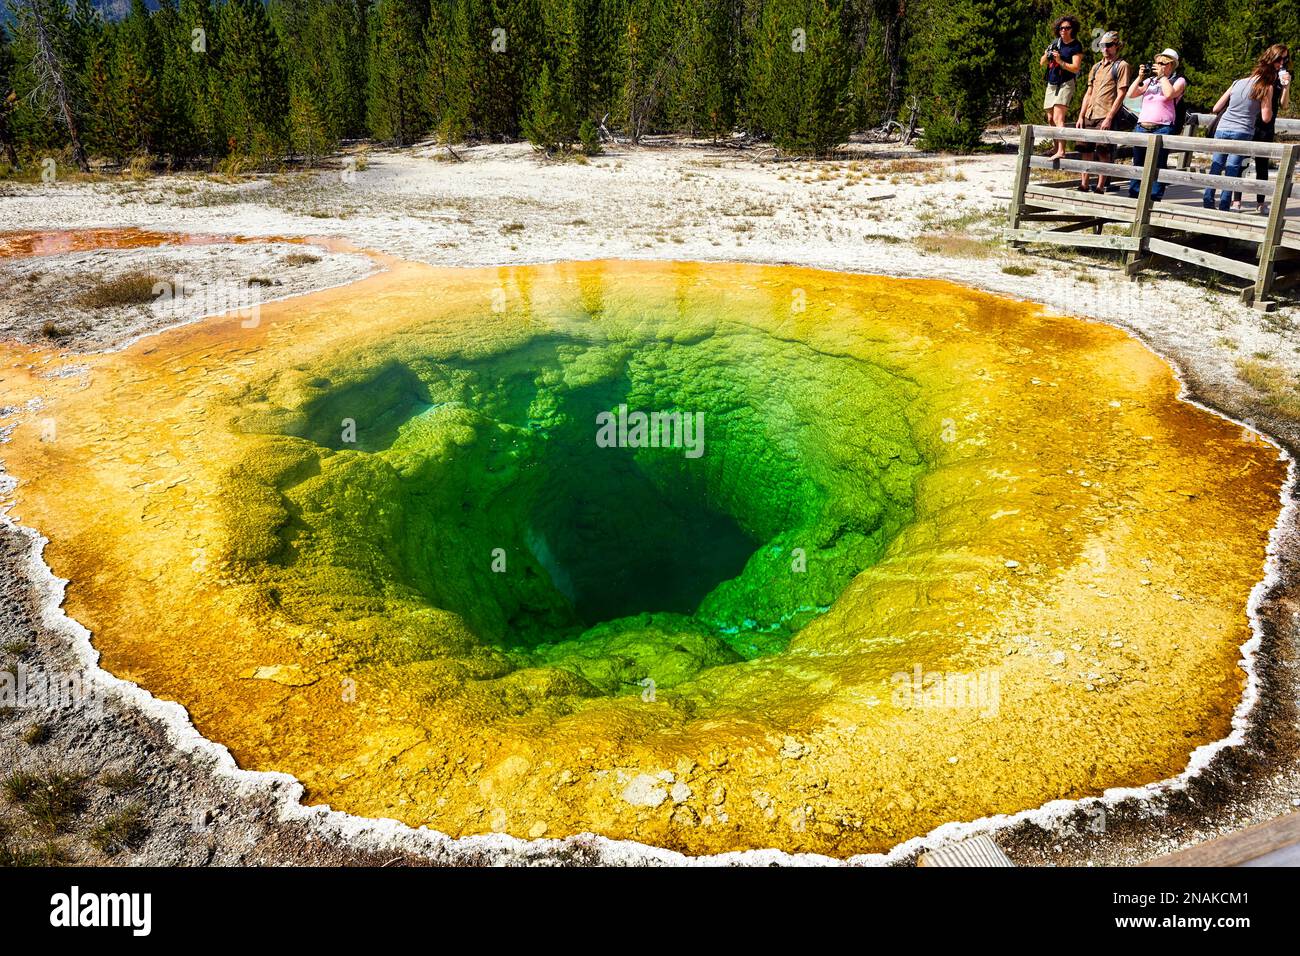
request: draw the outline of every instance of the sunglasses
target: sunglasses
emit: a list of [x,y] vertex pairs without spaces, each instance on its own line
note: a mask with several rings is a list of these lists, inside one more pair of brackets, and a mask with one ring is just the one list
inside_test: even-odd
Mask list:
[[1110,42],[1102,44],[1102,49],[1107,49],[1115,47],[1118,45],[1116,42]]

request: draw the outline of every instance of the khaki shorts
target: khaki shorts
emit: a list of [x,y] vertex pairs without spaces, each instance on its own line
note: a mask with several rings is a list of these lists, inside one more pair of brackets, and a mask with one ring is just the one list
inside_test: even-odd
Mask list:
[[1069,106],[1073,99],[1076,86],[1076,80],[1072,79],[1058,85],[1050,84],[1046,86],[1043,109],[1048,111],[1055,106]]

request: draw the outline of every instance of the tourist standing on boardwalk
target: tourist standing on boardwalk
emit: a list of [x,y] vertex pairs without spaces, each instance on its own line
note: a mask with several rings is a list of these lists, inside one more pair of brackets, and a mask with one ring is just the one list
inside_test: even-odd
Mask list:
[[[1054,23],[1055,38],[1040,59],[1040,65],[1047,67],[1044,107],[1049,125],[1064,128],[1075,90],[1077,78],[1082,69],[1083,55],[1083,45],[1077,38],[1079,22],[1074,16],[1063,16]],[[1054,152],[1048,156],[1052,159],[1060,159],[1065,154],[1065,140],[1056,140]]]
[[[1218,116],[1215,140],[1248,141],[1256,138],[1257,125],[1261,122],[1271,124],[1274,118],[1273,107],[1273,93],[1278,80],[1278,73],[1274,63],[1261,58],[1252,74],[1236,81],[1222,95],[1211,111]],[[1222,173],[1235,178],[1241,177],[1245,155],[1226,153],[1214,153],[1209,173],[1214,176]],[[1224,211],[1234,208],[1240,211],[1240,200],[1233,202],[1231,190],[1222,190],[1217,208]],[[1204,191],[1203,204],[1206,208],[1213,208],[1215,189],[1208,188]]]
[[[1266,64],[1272,64],[1277,76],[1272,93],[1272,118],[1266,122],[1262,119],[1256,123],[1254,140],[1271,143],[1275,138],[1275,124],[1279,114],[1289,106],[1291,75],[1289,70],[1290,58],[1288,46],[1281,44],[1274,44],[1261,55],[1257,63],[1257,71]],[[1256,180],[1268,180],[1269,159],[1265,157],[1255,157],[1253,161]],[[1260,214],[1267,214],[1268,208],[1264,196],[1256,194],[1257,209]],[[1232,209],[1241,210],[1241,193],[1234,193]]]
[[[1167,48],[1155,57],[1153,76],[1145,63],[1139,69],[1138,76],[1125,95],[1129,99],[1141,97],[1142,102],[1135,132],[1166,135],[1174,131],[1179,101],[1186,92],[1187,80],[1174,74],[1180,62],[1177,51]],[[1133,164],[1135,168],[1143,167],[1146,159],[1146,147],[1135,146]],[[1152,183],[1151,194],[1156,201],[1163,197],[1167,184],[1156,181]],[[1140,178],[1130,181],[1129,196],[1134,198],[1138,196],[1141,183]],[[1157,159],[1157,170],[1164,167],[1168,151],[1162,148]]]
[[[1088,79],[1088,85],[1077,122],[1078,128],[1086,129],[1132,131],[1132,117],[1124,107],[1124,95],[1132,81],[1132,68],[1120,55],[1122,45],[1118,33],[1111,31],[1101,35],[1099,43],[1103,57],[1092,67]],[[1081,160],[1091,161],[1095,155],[1100,162],[1114,162],[1115,146],[1102,144],[1096,146],[1080,140],[1079,147]],[[1090,174],[1084,171],[1078,190],[1085,192],[1089,191]],[[1104,194],[1106,187],[1106,177],[1099,174],[1095,192]]]

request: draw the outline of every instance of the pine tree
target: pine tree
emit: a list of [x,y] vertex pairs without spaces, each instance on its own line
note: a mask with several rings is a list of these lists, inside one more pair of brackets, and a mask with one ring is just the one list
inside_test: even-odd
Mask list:
[[127,152],[152,152],[156,147],[156,138],[160,121],[157,57],[159,46],[150,14],[143,0],[132,0],[130,12],[113,33],[114,43],[111,64],[110,94],[119,118],[117,126],[121,138],[118,144],[119,150]]
[[371,133],[376,138],[404,145],[414,141],[427,127],[427,115],[421,89],[421,69],[427,61],[422,49],[423,18],[417,4],[411,0],[380,0],[371,11],[368,100],[368,114]]
[[488,136],[513,137],[520,135],[528,90],[540,72],[543,59],[541,47],[543,17],[539,0],[494,0],[492,7],[493,24],[486,38],[488,44],[486,96],[479,104],[482,111],[484,131]]
[[228,152],[257,159],[267,159],[282,153],[286,139],[285,122],[288,104],[287,83],[268,16],[260,0],[226,0],[219,9],[217,21],[221,47],[213,78],[220,77],[222,126],[228,137]]
[[84,130],[87,147],[119,161],[123,158],[125,137],[120,129],[121,113],[114,94],[113,58],[117,25],[106,25],[91,38],[82,72],[81,86],[85,91],[85,117]]
[[839,0],[772,0],[765,6],[750,72],[749,113],[781,149],[792,153],[823,154],[847,140],[851,127],[851,81],[853,54],[843,28],[842,6]]
[[562,86],[565,99],[571,104],[576,118],[599,120],[612,108],[615,86],[613,79],[623,4],[622,0],[552,0],[547,6],[543,47],[551,62],[553,79]]
[[457,25],[455,0],[433,0],[423,36],[425,60],[422,89],[425,105],[432,127],[443,142],[449,144],[461,140],[469,131],[468,85],[460,71],[460,63],[457,56]]
[[1300,9],[1293,0],[1261,0],[1234,11],[1234,16],[1217,18],[1206,32],[1200,59],[1188,62],[1185,67],[1190,83],[1189,89],[1196,102],[1210,106],[1233,81],[1250,74],[1260,54],[1274,43],[1283,42],[1295,43],[1300,35]]
[[72,66],[77,55],[71,12],[61,0],[16,0],[14,9],[18,22],[18,38],[14,50],[19,66],[14,77],[18,102],[33,107],[28,110],[16,109],[10,118],[16,135],[36,148],[45,148],[66,142],[71,148],[73,160],[82,171],[89,171],[89,164],[82,140],[83,113],[76,95],[76,75]]
[[20,167],[15,134],[10,119],[18,108],[18,98],[15,88],[15,75],[17,64],[13,51],[13,44],[5,25],[0,24],[0,146],[9,165],[16,170]]
[[860,127],[874,127],[898,114],[903,105],[904,59],[904,43],[908,22],[906,15],[908,4],[903,0],[857,0],[858,9],[853,21],[853,43],[856,61],[853,86],[855,124]]
[[291,148],[307,157],[309,162],[336,148],[340,140],[355,131],[357,120],[356,102],[364,102],[365,90],[360,81],[361,74],[351,66],[359,48],[355,18],[356,6],[348,0],[278,0],[268,8],[284,61],[288,64],[289,104],[288,128]]
[[677,6],[670,0],[630,0],[622,33],[621,53],[622,65],[622,83],[618,116],[629,127],[633,142],[638,142],[643,135],[665,125],[665,103],[687,47],[688,37],[677,21]]
[[223,85],[215,74],[219,44],[216,13],[209,0],[180,0],[177,31],[169,67],[186,109],[193,153],[213,160],[227,151],[227,139],[224,129],[220,91]]
[[935,0],[923,12],[927,29],[914,37],[918,44],[909,63],[914,75],[914,89],[920,101],[924,148],[965,152],[977,149],[996,98],[1023,82],[1025,50],[1030,47],[1042,20],[1032,0],[943,0]]
[[188,35],[183,34],[183,24],[173,0],[162,0],[153,17],[153,31],[158,44],[156,89],[158,122],[155,134],[155,149],[173,160],[187,158],[196,151],[196,139],[185,89],[183,60],[190,56]]
[[734,127],[737,89],[733,79],[737,74],[732,62],[735,46],[734,30],[737,25],[732,15],[731,0],[699,0],[683,8],[682,26],[687,38],[684,52],[673,82],[671,98],[667,110],[671,124],[695,135],[706,132],[717,138]]
[[572,105],[562,84],[552,80],[549,65],[544,64],[540,75],[530,94],[527,111],[523,124],[524,136],[535,146],[548,152],[554,152],[565,148],[575,141],[576,131]]

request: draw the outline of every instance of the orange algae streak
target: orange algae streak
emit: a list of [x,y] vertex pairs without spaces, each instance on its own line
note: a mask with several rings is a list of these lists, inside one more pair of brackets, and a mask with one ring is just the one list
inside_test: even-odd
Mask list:
[[55,231],[40,231],[0,232],[0,258],[43,256],[97,250],[128,250],[171,245],[199,246],[229,243],[239,244],[272,242],[324,244],[328,241],[298,237],[248,237],[213,234],[181,233],[133,228],[104,228]]
[[[795,268],[669,263],[594,262],[478,270],[438,269],[407,263],[347,287],[265,306],[255,328],[222,316],[146,339],[119,353],[92,356],[54,377],[62,359],[9,353],[0,383],[15,429],[0,454],[17,479],[11,514],[51,538],[45,558],[68,585],[67,612],[91,629],[106,668],[188,708],[201,732],[230,747],[243,767],[288,771],[304,781],[314,802],[461,834],[499,831],[536,838],[589,831],[702,853],[767,846],[840,855],[881,850],[938,825],[1151,782],[1181,772],[1194,748],[1226,736],[1244,684],[1239,649],[1251,636],[1245,602],[1261,575],[1285,470],[1275,450],[1229,422],[1182,402],[1170,368],[1125,333],[939,282],[892,280]],[[913,490],[915,514],[884,552],[778,652],[715,666],[658,695],[581,696],[543,667],[476,675],[453,697],[443,661],[363,654],[341,641],[344,608],[289,613],[286,595],[254,591],[234,570],[275,501],[242,501],[244,525],[232,519],[231,493],[291,440],[252,433],[247,422],[301,407],[300,391],[355,362],[379,361],[393,343],[412,342],[412,354],[484,355],[543,336],[584,330],[616,338],[648,324],[684,349],[721,328],[744,327],[818,355],[860,357],[888,370],[908,390],[907,425],[926,462]],[[430,612],[428,627],[474,642],[456,616]]]

